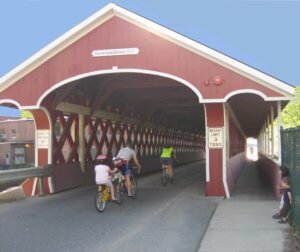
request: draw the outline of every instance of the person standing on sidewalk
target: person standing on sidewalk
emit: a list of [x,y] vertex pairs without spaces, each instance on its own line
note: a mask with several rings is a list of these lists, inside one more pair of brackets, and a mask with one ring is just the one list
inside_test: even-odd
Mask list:
[[[281,175],[281,179],[280,184],[277,188],[281,191],[285,189],[282,187],[282,179],[285,177],[290,177],[290,175],[289,168],[285,166],[281,166],[279,172]],[[283,194],[282,193],[280,202],[279,207],[279,211],[272,216],[273,219],[278,219],[282,218],[280,216],[280,211],[282,208],[284,204],[283,198]]]
[[292,202],[292,198],[291,183],[291,179],[288,177],[284,177],[282,180],[283,194],[283,202],[284,202],[283,206],[280,211],[280,215],[281,219],[280,219],[279,223],[287,223],[288,218]]

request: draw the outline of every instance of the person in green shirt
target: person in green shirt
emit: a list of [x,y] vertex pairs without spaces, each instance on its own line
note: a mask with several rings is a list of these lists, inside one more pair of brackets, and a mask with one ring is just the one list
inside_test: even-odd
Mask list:
[[174,182],[174,171],[173,164],[176,159],[175,151],[173,147],[169,145],[168,145],[164,147],[160,156],[160,161],[162,165],[166,164],[167,166],[167,172],[170,178],[171,178],[171,182]]

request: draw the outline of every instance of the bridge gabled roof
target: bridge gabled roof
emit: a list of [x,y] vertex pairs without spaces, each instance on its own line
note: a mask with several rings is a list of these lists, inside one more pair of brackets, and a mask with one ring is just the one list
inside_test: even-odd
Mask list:
[[279,93],[288,100],[294,95],[294,87],[273,77],[268,75],[212,49],[204,45],[186,37],[138,15],[120,7],[114,4],[110,3],[78,25],[73,28],[25,61],[21,64],[5,75],[0,80],[0,92],[4,90],[11,85],[67,47],[81,38],[91,31],[111,18],[116,16],[136,25],[167,40],[222,66],[258,83]]

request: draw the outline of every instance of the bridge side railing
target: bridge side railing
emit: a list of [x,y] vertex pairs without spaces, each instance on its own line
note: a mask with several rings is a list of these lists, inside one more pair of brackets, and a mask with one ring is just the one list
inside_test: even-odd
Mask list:
[[282,165],[287,166],[290,170],[292,182],[292,212],[291,216],[292,224],[300,234],[300,182],[299,184],[300,178],[300,127],[296,128],[286,129],[281,131],[282,147]]
[[23,168],[10,170],[0,171],[0,185],[2,185],[6,183],[18,180],[32,178],[37,177],[38,179],[39,188],[40,194],[38,195],[42,196],[44,195],[44,191],[43,187],[42,178],[45,177],[51,176],[53,172],[53,166],[51,165],[45,165],[47,166],[39,167]]

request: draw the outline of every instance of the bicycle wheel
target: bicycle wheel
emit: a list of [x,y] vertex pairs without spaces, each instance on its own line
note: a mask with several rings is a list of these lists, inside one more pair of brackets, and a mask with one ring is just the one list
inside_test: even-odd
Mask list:
[[166,169],[164,168],[162,172],[161,177],[162,185],[165,186],[166,186],[168,181],[168,177]]
[[124,182],[120,182],[120,184],[119,182],[117,186],[116,184],[115,190],[116,194],[116,198],[117,204],[120,204],[118,205],[122,204],[125,198],[125,189],[124,189],[125,187]]
[[131,185],[131,194],[134,199],[136,198],[137,194],[137,180],[135,176],[135,174],[131,173],[130,177]]
[[103,192],[98,192],[95,197],[95,206],[98,212],[103,212],[105,208],[106,203],[105,202],[103,198]]
[[173,167],[173,175],[170,179],[170,183],[173,184],[175,183],[175,171]]

